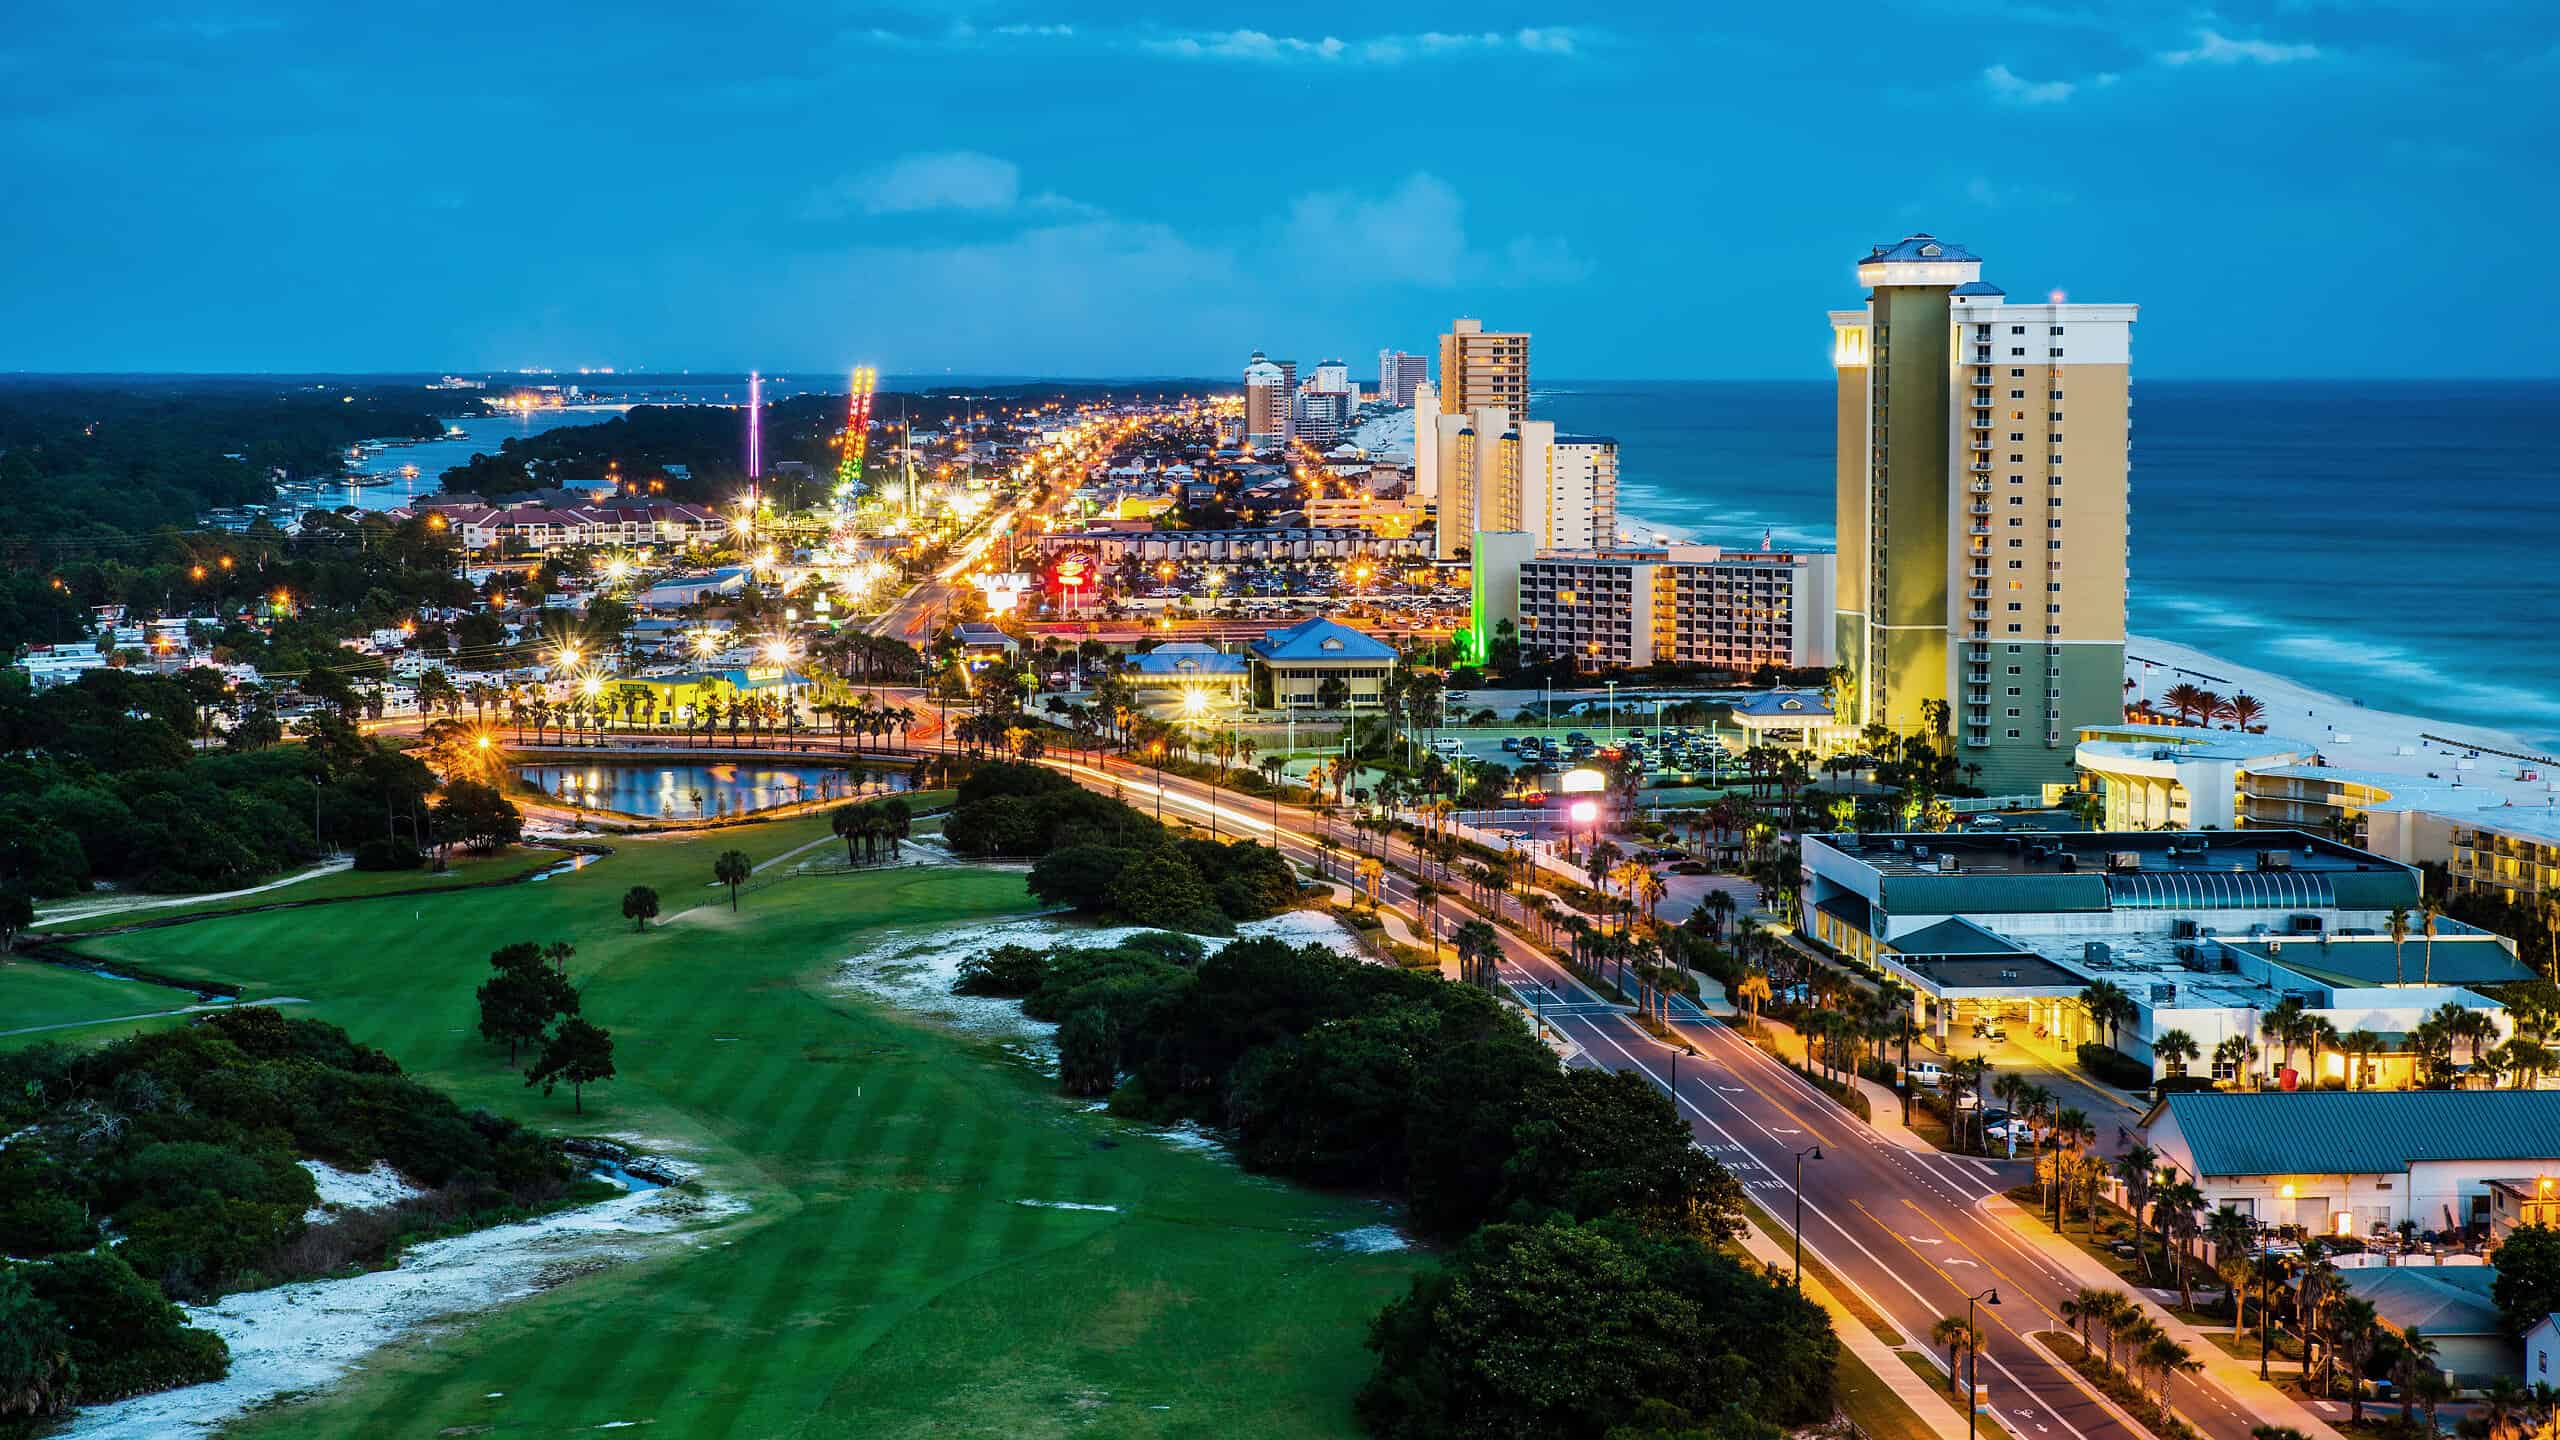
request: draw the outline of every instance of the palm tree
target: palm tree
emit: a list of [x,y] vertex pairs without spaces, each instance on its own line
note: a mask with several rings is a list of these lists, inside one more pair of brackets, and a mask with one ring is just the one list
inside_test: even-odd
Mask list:
[[2435,1342],[2425,1337],[2419,1327],[2411,1326],[2400,1336],[2400,1350],[2393,1363],[2391,1377],[2401,1399],[2401,1422],[2405,1428],[2410,1422],[2422,1378],[2436,1374],[2433,1362],[2437,1349]]
[[2131,1022],[2138,1014],[2137,1006],[2128,993],[2111,981],[2100,980],[2093,982],[2080,993],[2079,1001],[2092,1019],[2104,1026],[2109,1048],[2114,1048],[2120,1025]]
[[2146,1276],[2150,1273],[2149,1251],[2140,1243],[2143,1218],[2153,1193],[2159,1166],[2159,1155],[2147,1145],[2137,1143],[2126,1150],[2117,1160],[2117,1175],[2125,1186],[2127,1203],[2135,1223],[2137,1248]]
[[1744,974],[1735,984],[1731,998],[1744,1012],[1746,1030],[1755,1026],[1759,1007],[1771,1000],[1772,992],[1768,977],[1765,972],[1754,970]]
[[2098,1287],[2083,1286],[2074,1296],[2064,1299],[2059,1308],[2060,1315],[2071,1323],[2084,1351],[2092,1349],[2089,1332],[2093,1325],[2102,1325],[2124,1298],[2120,1292]]
[[2189,1063],[2201,1055],[2201,1048],[2191,1035],[2180,1029],[2172,1029],[2162,1033],[2154,1039],[2152,1046],[2155,1056],[2167,1065],[2172,1075],[2185,1077]]
[[2163,1245],[2174,1269],[2179,1288],[2181,1309],[2193,1310],[2192,1286],[2191,1243],[2199,1231],[2198,1215],[2206,1202],[2204,1196],[2194,1183],[2178,1178],[2160,1188],[2155,1204]]
[[2364,1083],[2367,1057],[2381,1049],[2383,1042],[2378,1033],[2360,1028],[2347,1032],[2338,1039],[2338,1047],[2350,1057],[2350,1089],[2362,1089]]
[[2282,1046],[2282,1068],[2290,1070],[2292,1057],[2300,1032],[2305,1006],[2300,996],[2288,995],[2261,1015],[2259,1030],[2264,1037]]
[[714,870],[715,882],[724,884],[729,888],[734,914],[737,909],[739,888],[753,873],[752,863],[745,853],[734,849],[722,852],[715,860]]
[[2244,692],[2233,695],[2219,707],[2220,716],[2230,720],[2235,728],[2247,732],[2262,718],[2265,708],[2262,702]]
[[2228,1066],[2232,1070],[2235,1082],[2245,1084],[2253,1081],[2252,1064],[2255,1054],[2255,1047],[2246,1035],[2230,1035],[2217,1045],[2214,1056],[2217,1068]]
[[2432,945],[2439,932],[2439,918],[2442,914],[2442,902],[2434,896],[2421,896],[2420,907],[2424,945],[2422,952],[2422,984],[2432,985]]
[[2401,958],[2402,948],[2410,933],[2410,912],[2406,906],[2396,906],[2389,912],[2386,929],[2394,948],[2395,976],[2395,985],[2405,983],[2405,973]]
[[1493,926],[1482,919],[1470,918],[1459,925],[1453,935],[1453,941],[1460,957],[1462,982],[1490,991],[1496,988],[1499,936]]
[[1982,1331],[1965,1317],[1945,1316],[1936,1321],[1930,1332],[1931,1344],[1946,1347],[1948,1358],[1948,1386],[1950,1393],[1955,1393],[1962,1368],[1978,1353],[1982,1343]]
[[2309,1052],[2309,1088],[2316,1090],[2320,1087],[2320,1062],[2323,1050],[2338,1050],[2343,1040],[2333,1022],[2323,1016],[2306,1014],[2299,1023],[2298,1028]]
[[2157,1406],[2160,1417],[2165,1421],[2170,1417],[2171,1380],[2177,1375],[2198,1373],[2202,1367],[2185,1346],[2164,1334],[2150,1336],[2144,1343],[2139,1358],[2139,1367],[2159,1375]]

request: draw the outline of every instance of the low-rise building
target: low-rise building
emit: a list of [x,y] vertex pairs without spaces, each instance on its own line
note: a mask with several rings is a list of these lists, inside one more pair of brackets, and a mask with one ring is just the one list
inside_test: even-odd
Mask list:
[[473,549],[491,549],[514,545],[543,552],[597,545],[677,545],[715,542],[728,535],[728,521],[711,507],[654,501],[636,504],[574,506],[518,505],[461,509],[443,512],[464,546]]
[[109,658],[90,643],[81,643],[30,647],[15,663],[29,675],[32,687],[39,690],[74,681],[86,673],[107,667]]
[[1084,552],[1103,565],[1115,567],[1133,559],[1146,566],[1169,561],[1206,563],[1367,560],[1385,561],[1425,559],[1431,550],[1428,541],[1417,534],[1391,536],[1360,529],[1288,528],[1127,532],[1094,530],[1042,535],[1039,543],[1044,559],[1072,551]]
[[1252,666],[1244,656],[1225,653],[1216,646],[1197,642],[1168,642],[1144,653],[1130,657],[1122,673],[1134,687],[1221,693],[1240,700],[1246,690]]
[[1859,732],[1836,717],[1829,700],[1822,692],[1797,689],[1780,689],[1748,695],[1732,705],[1732,719],[1746,737],[1746,747],[1765,746],[1829,753],[1854,745]]
[[2423,1231],[2447,1233],[2489,1225],[2492,1183],[2516,1174],[2560,1176],[2560,1091],[2508,1089],[2295,1093],[2181,1092],[2163,1097],[2140,1121],[2142,1137],[2169,1171],[2193,1182],[2204,1193],[2208,1211],[2227,1204],[2269,1226],[2298,1226],[2310,1233],[2372,1236],[2411,1221]]
[[1382,705],[1388,681],[1399,658],[1395,648],[1354,628],[1320,617],[1312,617],[1286,629],[1273,630],[1247,647],[1254,664],[1254,690],[1257,705],[1294,709],[1327,706],[1332,681],[1340,682],[1341,705],[1354,710]]
[[[2232,1080],[2256,1076],[2277,1087],[2410,1085],[2420,1077],[2415,1032],[2446,1004],[2489,1017],[2492,1046],[2509,1028],[2498,1002],[2470,988],[2532,978],[2509,941],[2457,921],[2441,920],[2436,938],[2395,943],[2387,933],[2391,911],[2417,909],[2420,874],[2413,868],[2299,831],[2108,832],[2104,833],[1815,835],[1803,838],[1803,931],[1821,943],[1883,969],[1919,996],[1923,1021],[1943,1039],[1955,1026],[1997,1022],[2062,1051],[2099,1040],[2165,1074],[2173,1067],[2154,1046],[2175,1031],[2197,1046],[2192,1072]],[[2279,1006],[2330,1027],[2320,1044],[2265,1035],[2262,1021]],[[2125,996],[2129,1014],[2111,1027],[2082,998],[2102,983]]]

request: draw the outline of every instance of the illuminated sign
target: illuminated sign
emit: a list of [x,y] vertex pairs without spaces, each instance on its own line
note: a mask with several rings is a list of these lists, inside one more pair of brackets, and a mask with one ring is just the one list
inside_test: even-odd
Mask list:
[[1581,794],[1603,792],[1608,788],[1608,776],[1602,771],[1594,768],[1584,767],[1564,772],[1559,778],[1559,789],[1566,794]]

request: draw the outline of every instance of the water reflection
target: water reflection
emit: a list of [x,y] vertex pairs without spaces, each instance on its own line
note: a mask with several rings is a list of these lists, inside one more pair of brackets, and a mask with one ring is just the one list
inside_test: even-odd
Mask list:
[[551,763],[518,765],[516,773],[524,783],[563,804],[658,819],[714,819],[804,802],[863,798],[911,788],[911,773],[902,768],[764,764],[745,761],[701,763]]

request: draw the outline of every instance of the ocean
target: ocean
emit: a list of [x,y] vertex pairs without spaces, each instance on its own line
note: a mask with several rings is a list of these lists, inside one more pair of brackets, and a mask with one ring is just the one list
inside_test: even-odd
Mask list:
[[[2134,392],[2129,627],[2377,707],[2505,729],[2550,745],[2560,739],[2560,454],[2548,432],[2560,409],[2560,381],[2485,382],[2137,381]],[[1733,547],[1834,545],[1833,397],[1829,382],[1555,381],[1533,392],[1532,412],[1574,432],[1613,435],[1620,443],[1622,525]]]

